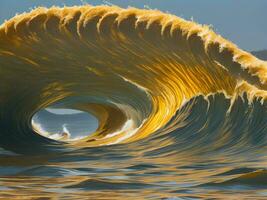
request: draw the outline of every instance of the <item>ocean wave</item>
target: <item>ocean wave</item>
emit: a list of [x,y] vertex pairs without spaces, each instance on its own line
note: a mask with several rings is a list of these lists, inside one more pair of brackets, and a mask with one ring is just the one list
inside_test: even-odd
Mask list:
[[[266,148],[266,131],[267,63],[256,58],[215,33],[207,26],[200,25],[156,10],[141,10],[133,8],[124,9],[113,6],[79,6],[60,8],[38,8],[30,12],[15,16],[0,26],[0,76],[1,80],[0,93],[0,125],[1,135],[0,146],[11,151],[30,154],[51,151],[63,151],[116,144],[125,144],[135,142],[148,146],[146,154],[151,155],[158,153],[177,151],[187,151],[199,153],[224,150],[230,154],[259,146]],[[99,120],[99,127],[95,132],[87,137],[71,141],[53,140],[33,127],[32,118],[38,111],[48,107],[76,109],[93,114]],[[157,147],[151,147],[156,141],[158,142]]]

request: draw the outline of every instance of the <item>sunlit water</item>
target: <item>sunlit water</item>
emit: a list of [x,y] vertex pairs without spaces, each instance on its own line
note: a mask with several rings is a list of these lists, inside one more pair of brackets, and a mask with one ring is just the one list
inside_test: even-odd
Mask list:
[[[223,199],[266,199],[267,195],[267,63],[240,49],[205,26],[154,10],[124,9],[106,6],[93,7],[88,6],[57,8],[40,8],[13,18],[0,26],[0,196],[4,199],[178,199],[218,198]],[[52,109],[75,109],[83,112],[67,113],[55,113]]]
[[[179,199],[178,197],[187,199],[220,197],[222,199],[235,197],[236,199],[257,198],[265,198],[267,193],[267,175],[266,166],[267,162],[266,151],[266,128],[267,117],[266,109],[259,111],[263,107],[259,104],[255,104],[256,108],[248,110],[250,116],[257,114],[261,116],[257,120],[255,129],[248,130],[251,118],[244,117],[241,121],[236,115],[236,110],[226,117],[225,109],[229,106],[229,101],[224,101],[222,96],[217,96],[211,103],[208,110],[206,101],[199,97],[193,107],[186,105],[176,116],[182,118],[175,130],[166,135],[157,134],[144,140],[135,143],[102,147],[87,148],[67,153],[57,153],[37,156],[1,155],[0,161],[1,165],[0,171],[1,181],[0,193],[2,197],[13,198],[18,195],[29,195],[36,198],[40,197],[72,199],[159,199]],[[191,109],[190,115],[184,117],[183,113]],[[215,112],[218,107],[217,103],[221,105],[219,112]],[[264,124],[261,131],[258,126]],[[208,126],[201,129],[207,122]],[[201,116],[197,113],[207,113]]]

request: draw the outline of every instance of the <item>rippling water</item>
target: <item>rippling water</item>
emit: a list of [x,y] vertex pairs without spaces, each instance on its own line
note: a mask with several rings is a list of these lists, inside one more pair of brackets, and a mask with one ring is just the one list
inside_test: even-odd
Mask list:
[[[24,198],[77,199],[195,199],[199,198],[242,199],[264,199],[267,195],[267,91],[267,63],[258,59],[217,35],[207,27],[183,20],[175,16],[151,10],[127,9],[105,6],[83,6],[59,8],[39,8],[11,19],[0,26],[0,147],[0,196],[5,199]],[[55,124],[71,123],[70,116],[63,118],[54,117],[43,121],[38,117],[46,108],[61,109],[74,109],[89,113],[96,118],[85,116],[76,119],[71,130],[63,137],[52,137],[55,130]],[[98,127],[93,127],[97,120]]]

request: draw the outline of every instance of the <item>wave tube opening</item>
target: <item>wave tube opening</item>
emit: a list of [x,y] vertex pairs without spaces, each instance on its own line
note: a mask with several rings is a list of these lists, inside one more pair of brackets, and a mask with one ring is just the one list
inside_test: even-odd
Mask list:
[[95,132],[98,127],[98,122],[96,118],[92,115],[86,112],[81,111],[72,109],[70,109],[46,108],[48,109],[43,109],[39,111],[33,116],[32,121],[32,125],[34,130],[39,134],[45,137],[55,140],[70,142],[82,139],[86,137]]

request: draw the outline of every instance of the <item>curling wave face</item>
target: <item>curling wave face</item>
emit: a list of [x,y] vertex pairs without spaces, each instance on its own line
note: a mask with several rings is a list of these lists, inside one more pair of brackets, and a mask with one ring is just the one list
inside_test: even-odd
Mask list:
[[[48,8],[38,8],[30,12],[16,16],[0,26],[0,147],[21,154],[40,154],[44,152],[65,152],[77,151],[79,156],[89,154],[91,159],[104,163],[103,159],[109,157],[115,160],[126,160],[131,165],[139,162],[152,164],[148,166],[132,168],[124,163],[120,169],[145,170],[163,165],[165,170],[172,171],[175,164],[180,171],[186,166],[205,170],[192,182],[192,176],[181,175],[184,186],[191,181],[192,186],[214,181],[213,175],[243,166],[257,154],[257,167],[264,166],[265,161],[267,130],[267,63],[238,48],[205,26],[154,10],[141,10],[133,8],[123,9],[118,7],[100,6],[80,6],[82,7]],[[99,125],[95,133],[76,141],[53,140],[46,137],[32,123],[33,115],[46,107],[75,109],[91,113],[98,119]],[[124,185],[130,188],[136,189],[161,185],[146,177],[143,185],[120,183],[115,184],[115,189],[122,190]],[[75,186],[80,188],[99,184],[104,187],[109,186],[109,182],[87,180]],[[198,165],[205,156],[206,167]],[[208,165],[217,169],[216,173],[211,171]],[[167,182],[158,174],[160,182]],[[166,183],[169,188],[174,186]],[[194,175],[193,169],[189,174]],[[232,164],[234,159],[237,164]],[[219,169],[219,164],[224,167]]]
[[94,114],[99,120],[99,127],[93,135],[82,140],[77,143],[68,145],[83,147],[105,145],[130,142],[142,139],[163,128],[172,118],[183,103],[198,95],[207,95],[214,93],[223,92],[228,98],[233,98],[246,92],[251,100],[255,97],[266,100],[267,76],[266,62],[257,59],[214,33],[207,27],[183,20],[175,16],[164,14],[158,11],[153,11],[102,6],[98,7],[84,6],[67,8],[39,8],[30,12],[17,16],[3,24],[0,29],[1,59],[1,103],[1,145],[8,149],[15,150],[20,146],[23,151],[31,144],[54,144],[63,143],[48,140],[35,133],[30,123],[32,116],[39,110],[49,106],[64,108],[74,108]]

